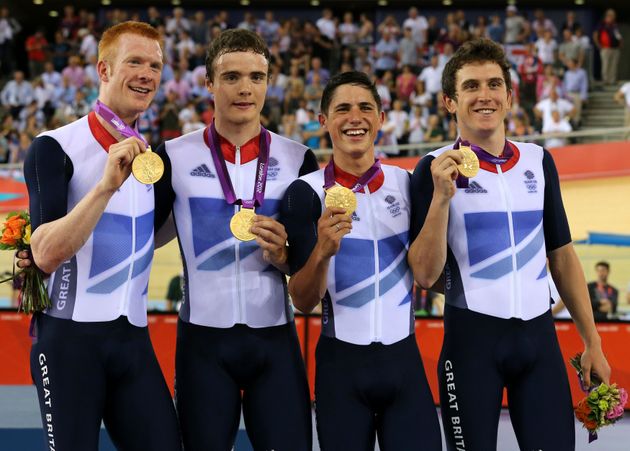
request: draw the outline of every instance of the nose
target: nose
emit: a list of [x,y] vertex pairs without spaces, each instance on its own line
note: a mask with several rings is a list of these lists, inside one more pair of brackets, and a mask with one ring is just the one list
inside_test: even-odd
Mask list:
[[143,81],[149,81],[153,80],[156,75],[153,69],[149,64],[143,66],[141,71],[139,75],[139,78]]
[[251,80],[247,77],[242,77],[239,84],[238,89],[239,95],[244,96],[248,96],[251,94],[252,90],[251,86],[252,84]]
[[361,122],[362,118],[361,111],[359,107],[355,105],[350,109],[349,114],[349,121],[352,123],[356,123]]

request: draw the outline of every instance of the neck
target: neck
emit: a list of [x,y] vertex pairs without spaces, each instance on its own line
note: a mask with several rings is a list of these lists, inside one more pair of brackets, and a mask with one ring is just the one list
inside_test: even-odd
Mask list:
[[349,155],[341,152],[337,152],[333,149],[334,164],[344,171],[358,177],[362,176],[374,163],[374,150],[372,146],[370,151],[361,154],[357,156],[353,155]]
[[470,138],[464,135],[461,135],[461,138],[484,149],[485,151],[494,156],[498,156],[502,154],[505,146],[505,134],[502,129],[501,132],[485,137],[481,136],[477,136]]
[[261,130],[261,125],[258,121],[245,124],[235,124],[224,121],[215,116],[215,127],[219,135],[226,139],[232,144],[236,146],[241,146],[259,134]]
[[[113,136],[120,141],[124,140],[125,138],[117,129],[104,119],[98,114],[95,115],[100,124]],[[137,115],[129,117],[117,111],[112,110],[120,119],[128,125],[132,127],[134,123],[137,118]],[[103,103],[108,106],[109,106],[106,102],[101,99],[98,99]]]

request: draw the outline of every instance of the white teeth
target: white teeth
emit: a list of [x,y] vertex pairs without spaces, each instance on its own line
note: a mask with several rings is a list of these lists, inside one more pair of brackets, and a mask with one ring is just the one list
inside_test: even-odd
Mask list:
[[133,91],[145,94],[151,91],[149,89],[141,88],[136,88],[132,87],[129,89],[135,90]]
[[479,113],[485,114],[489,114],[493,112],[495,110],[487,109],[481,109],[483,110],[478,110]]
[[365,135],[366,131],[364,130],[346,130],[344,133],[348,135],[355,136]]

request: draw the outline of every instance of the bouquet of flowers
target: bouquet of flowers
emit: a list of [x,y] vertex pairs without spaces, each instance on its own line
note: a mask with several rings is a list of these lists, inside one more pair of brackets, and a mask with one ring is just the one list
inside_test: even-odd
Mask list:
[[[44,283],[44,274],[34,264],[30,267],[20,270],[16,273],[14,268],[13,276],[0,282],[21,280],[21,288],[19,296],[19,302],[18,311],[21,310],[28,314],[40,311],[52,306]],[[25,211],[9,213],[3,225],[2,234],[0,241],[0,249],[13,251],[30,250],[31,226],[29,214]]]
[[626,390],[617,386],[617,384],[606,385],[596,374],[592,373],[590,386],[586,385],[583,379],[583,370],[581,366],[581,353],[579,353],[570,360],[570,362],[577,372],[581,388],[588,395],[579,402],[574,412],[577,418],[589,432],[589,443],[597,439],[597,432],[600,428],[614,423],[620,419],[624,413],[624,408],[628,399],[628,394]]

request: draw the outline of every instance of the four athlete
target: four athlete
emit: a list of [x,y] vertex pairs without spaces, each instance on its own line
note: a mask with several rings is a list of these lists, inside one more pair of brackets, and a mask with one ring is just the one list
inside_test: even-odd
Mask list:
[[[440,429],[415,339],[411,294],[414,277],[422,286],[442,288],[446,294],[445,337],[440,363],[440,395],[448,449],[494,449],[502,390],[507,386],[512,420],[522,449],[573,449],[573,424],[568,383],[550,314],[546,261],[585,343],[582,365],[607,381],[610,373],[592,317],[582,273],[572,245],[551,154],[536,145],[506,141],[503,122],[511,103],[510,74],[502,48],[488,40],[476,40],[461,46],[444,70],[443,87],[446,109],[457,117],[460,139],[422,159],[413,176],[374,160],[374,140],[384,118],[378,94],[365,74],[350,71],[331,78],[322,95],[320,122],[331,138],[334,158],[320,171],[310,149],[264,129],[259,123],[269,77],[269,53],[263,40],[247,30],[227,30],[211,43],[206,61],[208,90],[214,95],[215,117],[211,126],[162,144],[157,152],[165,162],[165,175],[152,189],[129,177],[131,161],[146,148],[133,128],[137,116],[148,107],[159,84],[162,62],[159,37],[150,26],[128,21],[105,32],[99,48],[100,108],[74,123],[36,138],[24,164],[34,231],[32,239],[33,260],[50,275],[49,290],[54,307],[34,318],[37,340],[32,348],[31,369],[38,391],[44,426],[58,449],[96,449],[101,418],[121,449],[179,450],[180,440],[175,412],[149,340],[146,325],[146,290],[153,249],[153,227],[160,228],[172,213],[184,264],[185,292],[178,325],[176,364],[176,402],[184,448],[223,451],[233,446],[242,407],[247,430],[256,449],[309,450],[312,442],[308,388],[287,291],[298,309],[308,312],[322,302],[322,332],[316,352],[316,415],[320,443],[325,450],[373,449],[376,436],[382,450],[441,449]],[[458,171],[464,145],[470,145],[481,163],[474,190],[466,190],[467,179]],[[336,189],[345,201],[335,207],[326,197]],[[541,413],[533,396],[552,400]],[[423,440],[410,439],[409,430],[419,431]],[[284,273],[292,274],[287,288]]]

